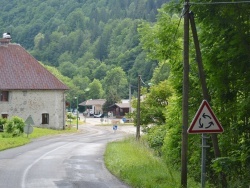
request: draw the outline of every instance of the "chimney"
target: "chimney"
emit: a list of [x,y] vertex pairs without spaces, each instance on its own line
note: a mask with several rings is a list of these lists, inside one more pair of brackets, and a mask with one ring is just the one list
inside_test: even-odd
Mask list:
[[0,39],[0,43],[1,47],[2,45],[6,45],[10,43],[11,39],[11,37],[10,33],[3,33],[3,37],[4,38]]
[[3,38],[6,39],[11,39],[11,37],[10,33],[3,33]]

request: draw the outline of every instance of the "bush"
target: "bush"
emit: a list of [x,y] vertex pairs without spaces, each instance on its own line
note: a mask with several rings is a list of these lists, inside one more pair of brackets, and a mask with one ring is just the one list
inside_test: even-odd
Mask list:
[[14,125],[12,124],[15,124],[11,121],[7,121],[5,128],[5,131],[8,133],[12,133],[14,129]]
[[157,125],[149,129],[148,133],[146,137],[150,147],[154,149],[155,153],[156,152],[160,157],[162,153],[162,148],[164,141],[164,139],[166,135],[166,128],[165,126],[161,126]]
[[6,132],[10,134],[12,134],[13,137],[18,136],[20,136],[24,131],[24,127],[25,125],[24,120],[18,117],[14,116],[11,120],[7,120],[6,127]]
[[75,117],[71,112],[68,112],[67,115],[67,119],[76,119],[76,115]]
[[4,131],[4,127],[7,121],[7,119],[5,118],[0,118],[0,132],[3,132]]

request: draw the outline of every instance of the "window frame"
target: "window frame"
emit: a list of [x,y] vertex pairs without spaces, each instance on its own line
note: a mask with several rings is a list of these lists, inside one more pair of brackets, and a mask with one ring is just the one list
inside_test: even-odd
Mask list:
[[7,118],[6,119],[8,118],[8,114],[1,114],[2,119],[3,118]]
[[49,124],[49,114],[47,113],[43,113],[42,116],[42,124]]
[[5,91],[4,90],[0,91],[0,101],[3,102],[8,102],[9,100],[9,91]]

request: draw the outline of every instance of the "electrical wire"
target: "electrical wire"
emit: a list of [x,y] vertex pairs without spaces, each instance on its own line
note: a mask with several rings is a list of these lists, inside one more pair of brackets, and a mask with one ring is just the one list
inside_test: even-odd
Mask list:
[[[178,25],[175,32],[173,39],[174,41],[175,39],[177,34],[181,21],[182,18],[185,13],[182,13],[178,23]],[[184,11],[183,10],[183,12],[184,12]]]
[[149,85],[147,84],[143,81],[141,77],[140,78],[141,82],[145,85]]
[[187,4],[194,5],[210,5],[225,4],[239,4],[250,3],[250,1],[238,1],[236,2],[190,2]]

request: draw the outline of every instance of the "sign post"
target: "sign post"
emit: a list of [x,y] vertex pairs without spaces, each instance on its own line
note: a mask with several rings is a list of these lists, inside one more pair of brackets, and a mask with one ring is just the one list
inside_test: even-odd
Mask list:
[[114,134],[118,128],[117,124],[116,126],[115,124],[113,127]]
[[24,133],[28,134],[27,135],[28,138],[28,135],[32,133],[33,132],[33,128],[32,125],[34,125],[34,122],[31,116],[31,115],[26,119],[24,129]]
[[206,100],[203,100],[192,122],[190,126],[187,131],[189,134],[202,133],[222,133],[224,130],[217,118],[214,114],[210,106]]
[[205,183],[206,171],[205,166],[206,168],[206,148],[210,146],[206,146],[206,139],[208,138],[205,133],[222,133],[224,130],[211,108],[207,101],[203,100],[190,126],[187,131],[190,134],[196,134],[201,133],[202,135],[202,157],[201,164],[202,162],[201,169],[201,182],[202,188],[205,188]]

